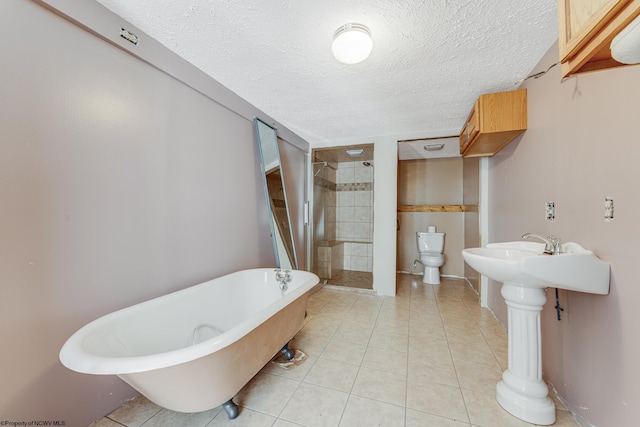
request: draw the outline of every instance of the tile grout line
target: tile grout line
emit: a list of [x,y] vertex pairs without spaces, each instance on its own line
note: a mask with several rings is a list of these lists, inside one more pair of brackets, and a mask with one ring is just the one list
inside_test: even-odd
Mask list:
[[[462,392],[462,388],[458,371],[456,364],[454,360],[449,338],[449,333],[447,332],[446,321],[442,313],[440,303],[432,284],[432,289],[434,293],[436,304],[438,308],[438,312],[442,322],[444,332],[447,345],[453,366],[454,371],[456,375],[456,379],[458,383],[458,387],[463,403],[465,407],[465,411],[467,416],[467,424],[471,425],[471,420],[467,403]],[[456,294],[456,297],[459,297],[457,290],[454,285],[454,290]]]
[[[407,370],[405,378],[405,393],[404,416],[404,427],[407,427],[408,411],[409,384],[409,354],[411,350],[410,348],[411,332],[412,320],[411,311],[413,296],[413,287],[409,284],[409,309],[408,332],[407,355]],[[396,277],[396,290],[398,286],[397,274]]]
[[[315,363],[320,359],[327,348],[329,343],[335,338],[337,332],[345,321],[345,317],[352,311],[355,304],[359,297],[355,298],[353,303],[349,306],[347,314],[340,319],[340,324],[331,334],[328,340],[328,342],[319,353]],[[281,418],[282,413],[291,400],[295,394],[295,391],[287,401],[277,417],[276,419],[291,422],[291,421]],[[347,400],[338,421],[338,426],[342,420],[347,405],[351,395],[351,391],[353,388],[353,384],[348,394]],[[297,385],[296,390],[298,390],[313,368],[313,366],[300,380]],[[324,308],[329,303],[330,299],[327,299],[318,310],[321,313]],[[329,389],[330,390],[335,390],[328,387],[321,386],[309,383],[309,384]],[[361,365],[360,365],[358,369],[359,370]],[[309,320],[312,321],[313,319]]]
[[[119,422],[111,418],[108,415],[103,418],[109,419],[111,421],[115,422],[117,424],[121,425],[125,427],[127,427],[126,425]],[[152,417],[156,415],[155,413],[153,416],[148,419],[154,418]],[[148,421],[150,420],[146,420],[145,423]]]
[[[282,415],[288,405],[296,394],[301,385],[306,377],[313,368],[313,365],[306,374],[299,380],[297,380],[297,384],[295,389],[291,396],[286,401],[276,417],[276,419],[272,425],[279,420],[294,423],[286,419],[282,418]],[[306,322],[298,333],[302,331],[310,323],[314,320],[315,314]],[[322,312],[322,309],[330,302],[327,300],[318,308],[318,312]],[[314,362],[314,366],[320,356],[326,349],[326,344]],[[319,288],[317,292],[321,291],[323,288]],[[334,332],[331,337],[336,334],[334,330]]]
[[[337,332],[344,323],[347,315],[352,311],[356,301],[360,298],[358,296],[354,301],[349,307],[347,314],[341,318],[340,323],[337,329],[333,331],[329,341],[333,340]],[[342,421],[347,405],[351,396],[351,391],[354,385],[352,385],[351,389],[348,394],[347,399],[340,415],[337,426],[339,426]],[[320,358],[326,350],[326,345],[325,347],[319,356]],[[306,377],[309,373],[306,373],[308,374],[304,376]],[[359,373],[360,368],[358,368]],[[355,379],[354,382],[355,384]]]
[[[337,425],[340,426],[346,410],[347,406],[351,400],[352,396],[354,396],[353,391],[354,386],[357,379],[361,371],[364,358],[369,347],[375,326],[379,318],[382,305],[381,303],[377,309],[375,320],[373,322],[373,327],[370,335],[368,336],[366,345],[365,346],[365,352],[358,366],[357,372],[353,382],[348,393],[348,397],[339,420]],[[355,301],[358,301],[363,296],[358,296],[350,308],[349,313],[351,313],[355,305]],[[341,327],[344,323],[345,319],[343,318],[340,324]]]
[[[354,299],[354,302],[350,305],[346,314],[341,318],[340,323],[337,329],[333,331],[329,340],[330,343],[336,336],[337,332],[341,327],[344,323],[346,318],[352,311],[356,303],[360,297],[359,296]],[[344,413],[351,397],[351,392],[353,389],[353,383],[350,389],[347,393],[347,399],[337,424],[339,426],[342,421],[343,416],[344,418]],[[318,357],[319,359],[326,350],[327,346],[326,345]],[[305,376],[302,381],[309,375],[310,370]],[[358,367],[358,373],[360,372],[361,363]],[[333,390],[335,390],[328,387],[324,387]],[[325,305],[329,302],[327,301]],[[322,385],[318,387],[323,387]],[[357,372],[356,375],[357,378]],[[355,379],[354,382],[355,385]]]
[[[471,421],[471,417],[468,408],[467,399],[465,399],[465,395],[462,391],[462,386],[459,379],[458,379],[460,390],[469,422],[469,425],[472,425]],[[465,301],[458,288],[454,286],[454,289],[458,298],[461,302],[462,306],[468,309],[468,307]],[[481,334],[486,345],[491,349],[483,334],[481,328],[477,327],[477,328]],[[454,369],[456,369],[455,366],[455,361],[454,364]],[[496,362],[499,364],[496,358]],[[457,376],[457,369],[456,374]],[[492,353],[493,356],[493,350]],[[495,354],[494,357],[495,359]],[[453,361],[453,356],[452,359]]]

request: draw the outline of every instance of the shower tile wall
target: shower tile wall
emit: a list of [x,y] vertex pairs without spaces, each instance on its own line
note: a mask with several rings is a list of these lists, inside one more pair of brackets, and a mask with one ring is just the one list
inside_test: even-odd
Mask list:
[[[336,272],[347,270],[369,272],[373,272],[373,250],[372,246],[373,224],[373,167],[365,165],[360,161],[334,163],[319,172],[314,184],[314,207],[314,241],[315,259],[314,264],[315,272],[322,278],[331,278]],[[321,204],[321,209],[316,210]]]
[[355,162],[344,162],[338,163],[336,193],[336,240],[343,242],[343,266],[345,270],[363,271],[371,272],[373,268],[372,246],[373,226],[373,166],[364,166],[360,160]]

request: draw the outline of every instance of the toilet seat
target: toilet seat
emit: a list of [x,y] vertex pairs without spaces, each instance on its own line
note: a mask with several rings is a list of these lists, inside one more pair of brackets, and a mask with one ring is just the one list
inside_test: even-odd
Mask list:
[[431,257],[437,257],[442,256],[442,254],[437,252],[434,252],[428,251],[426,252],[420,252],[420,256]]
[[434,284],[440,284],[440,274],[439,269],[444,263],[444,256],[442,252],[444,244],[444,233],[437,233],[434,226],[428,226],[428,232],[417,232],[416,234],[419,257],[419,262],[424,266],[423,283]]

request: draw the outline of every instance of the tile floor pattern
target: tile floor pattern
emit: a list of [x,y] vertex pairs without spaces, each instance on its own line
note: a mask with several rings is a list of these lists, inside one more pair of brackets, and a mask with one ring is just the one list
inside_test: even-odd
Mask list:
[[342,270],[333,274],[331,278],[327,280],[328,285],[341,286],[372,290],[373,276],[372,272],[364,272],[358,271]]
[[[398,296],[387,297],[323,288],[310,296],[305,326],[292,341],[292,347],[302,349],[309,357],[293,370],[285,370],[270,363],[233,398],[240,407],[240,416],[231,422],[221,408],[194,414],[175,413],[161,408],[142,397],[137,398],[92,425],[96,427],[222,426],[325,427],[387,426],[392,427],[505,427],[533,426],[507,414],[495,401],[495,386],[507,364],[507,336],[490,312],[479,307],[477,294],[462,280],[443,279],[441,285],[424,285],[418,276],[398,275]],[[570,413],[556,399],[557,415],[556,427],[578,427]]]

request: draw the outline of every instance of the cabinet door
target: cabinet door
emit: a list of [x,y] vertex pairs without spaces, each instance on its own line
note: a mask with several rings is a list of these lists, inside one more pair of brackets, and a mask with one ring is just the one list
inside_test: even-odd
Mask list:
[[479,109],[479,102],[480,101],[476,100],[474,107],[460,135],[460,153],[464,154],[468,147],[476,137],[480,130],[479,119],[480,114]]
[[560,58],[563,62],[569,57],[573,56],[621,10],[631,0],[559,0],[558,4],[559,24],[559,42]]

